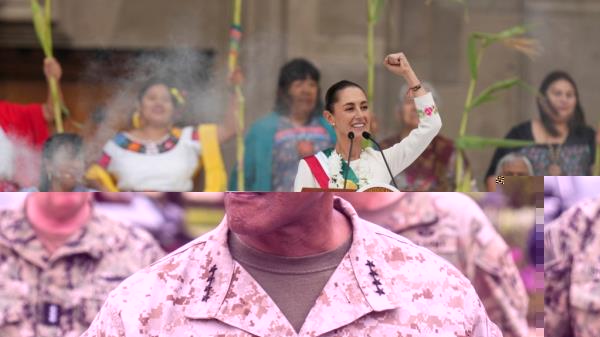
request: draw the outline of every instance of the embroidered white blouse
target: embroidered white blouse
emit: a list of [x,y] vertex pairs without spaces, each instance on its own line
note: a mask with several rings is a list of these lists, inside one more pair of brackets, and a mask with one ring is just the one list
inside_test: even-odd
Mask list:
[[[193,187],[193,175],[198,165],[201,148],[200,143],[194,135],[194,127],[184,127],[181,131],[181,135],[177,138],[166,139],[162,142],[154,143],[143,143],[134,141],[130,135],[124,134],[119,134],[104,146],[104,154],[100,164],[117,178],[118,188],[123,191],[191,191]],[[147,151],[141,152],[127,147],[132,141],[137,147],[144,146]]]
[[[415,98],[416,107],[420,122],[418,127],[399,143],[383,151],[394,176],[398,175],[415,160],[427,147],[440,130],[442,125],[441,119],[431,93]],[[367,185],[380,184],[389,184],[391,179],[380,152],[376,149],[368,148],[363,150],[360,159],[350,161],[350,167],[359,177],[359,188]],[[320,188],[319,184],[313,175],[305,159],[301,159],[294,185],[294,191],[298,192],[305,188]],[[342,188],[335,182],[339,180],[340,172],[333,172],[340,170],[340,164],[334,164],[322,151],[315,155],[329,178],[329,188]],[[330,156],[338,156],[334,150]]]

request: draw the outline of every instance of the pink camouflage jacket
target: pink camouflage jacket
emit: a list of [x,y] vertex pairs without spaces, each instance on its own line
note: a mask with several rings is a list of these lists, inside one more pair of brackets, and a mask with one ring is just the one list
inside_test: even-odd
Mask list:
[[353,240],[350,249],[324,288],[307,317],[300,331],[296,333],[279,309],[254,279],[232,258],[227,245],[228,228],[226,217],[217,228],[127,279],[110,294],[107,301],[83,337],[124,337],[159,336],[187,337],[202,336],[460,336],[494,337],[502,336],[499,330],[488,318],[484,308],[469,281],[453,266],[428,250],[415,245],[408,240],[378,226],[360,219],[350,204],[338,197],[334,206],[349,217],[353,226]]

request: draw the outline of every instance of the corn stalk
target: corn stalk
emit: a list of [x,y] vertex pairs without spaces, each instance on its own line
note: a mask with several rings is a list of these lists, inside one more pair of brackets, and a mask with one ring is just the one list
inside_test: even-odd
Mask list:
[[[53,57],[53,52],[52,29],[51,25],[52,21],[51,6],[51,0],[44,0],[44,8],[41,7],[37,0],[31,0],[32,16],[35,31],[41,46],[46,57]],[[49,82],[50,92],[52,97],[55,126],[58,133],[62,133],[64,131],[62,118],[62,114],[66,109],[59,94],[57,79],[50,77]]]
[[375,75],[374,43],[374,38],[375,26],[380,19],[385,0],[367,0],[368,14],[367,50],[367,63],[368,67],[367,90],[367,99],[372,112],[373,110],[374,85]]
[[[237,124],[236,142],[237,148],[236,154],[237,170],[237,187],[239,191],[245,191],[244,158],[245,147],[243,135],[245,115],[245,98],[240,84],[236,84],[234,89],[238,101],[236,114]],[[242,11],[242,0],[233,0],[233,16],[230,31],[230,42],[228,59],[228,63],[230,76],[236,71],[238,71],[238,63],[240,46],[242,35],[241,17]]]
[[537,50],[537,43],[533,40],[517,37],[524,34],[527,29],[523,26],[516,26],[495,34],[487,33],[474,33],[469,36],[467,51],[470,74],[470,80],[461,120],[458,139],[456,143],[457,148],[456,171],[456,185],[457,191],[468,192],[470,188],[471,172],[464,169],[464,150],[470,148],[501,147],[519,147],[533,145],[533,142],[504,139],[496,139],[471,136],[466,136],[469,114],[474,109],[497,98],[496,94],[518,85],[530,87],[515,77],[495,82],[475,96],[475,91],[478,81],[480,66],[485,50],[495,43],[500,42],[511,48],[531,56],[535,55]]
[[[600,144],[596,144],[595,157],[595,162],[593,171],[593,175],[596,176],[600,176]],[[600,130],[596,131],[599,132],[600,132]]]

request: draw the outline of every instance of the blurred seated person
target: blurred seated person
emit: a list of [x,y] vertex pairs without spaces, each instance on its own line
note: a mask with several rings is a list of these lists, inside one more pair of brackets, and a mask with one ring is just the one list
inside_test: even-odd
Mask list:
[[84,186],[84,172],[83,141],[81,137],[72,133],[62,133],[51,136],[45,143],[43,148],[41,173],[39,187],[34,187],[26,188],[21,191],[25,192],[86,192],[93,191]]
[[20,208],[9,210],[0,210],[0,289],[0,337],[77,337],[89,326],[107,297],[109,292],[130,275],[162,257],[163,253],[151,236],[141,229],[127,226],[98,214],[95,209],[92,193],[80,192],[63,193],[59,192],[45,193],[29,193]]
[[184,234],[184,211],[182,207],[182,201],[181,194],[176,192],[123,192],[115,193],[105,192],[95,193],[98,211],[111,217],[119,219],[136,227],[140,227],[151,233],[165,251],[171,252],[191,240]]
[[[516,152],[511,152],[506,155],[499,161],[496,172],[496,176],[533,176],[533,169],[531,164],[529,160],[526,156]],[[492,192],[496,191],[497,184],[488,186],[488,191]]]
[[[305,59],[300,58],[289,61],[281,67],[277,84],[275,102],[271,112],[255,121],[250,127],[245,138],[245,155],[244,162],[245,190],[260,191],[292,191],[299,161],[304,157],[311,155],[328,148],[335,144],[336,136],[332,127],[322,115],[323,109],[320,90],[320,72],[312,63]],[[238,190],[237,181],[237,171],[233,169],[229,190]]]
[[579,176],[590,175],[594,160],[597,139],[594,129],[587,125],[583,108],[575,81],[568,73],[561,71],[555,71],[548,74],[541,83],[537,100],[538,116],[513,127],[504,138],[518,140],[533,141],[536,145],[515,149],[498,148],[495,152],[486,175],[486,185],[490,191],[495,183],[494,173],[496,172],[499,160],[510,152],[517,151],[526,156],[532,164],[534,176],[553,176],[558,175]]
[[533,169],[531,164],[528,158],[522,154],[514,153],[510,153],[506,155],[499,161],[496,173],[497,176],[533,176]]
[[[132,117],[132,125],[126,131],[118,132],[104,146],[99,160],[87,170],[86,177],[94,186],[103,191],[111,192],[124,191],[153,191],[170,192],[192,191],[201,169],[204,174],[204,188],[208,191],[222,191],[226,189],[226,174],[220,148],[220,144],[233,137],[236,132],[236,117],[234,113],[238,104],[236,95],[232,95],[225,122],[218,125],[212,123],[179,127],[180,118],[187,107],[185,98],[179,89],[175,87],[171,79],[157,77],[148,79],[139,89],[137,99],[137,110]],[[230,81],[241,81],[236,74]]]
[[[434,137],[432,141],[425,150],[411,165],[398,175],[395,178],[400,190],[405,191],[450,191],[455,189],[454,174],[456,151],[453,140],[439,134]],[[384,149],[388,148],[406,138],[412,130],[418,128],[419,122],[419,118],[417,114],[417,109],[413,97],[407,95],[409,89],[406,83],[401,88],[395,113],[396,119],[401,124],[401,129],[399,133],[383,140],[381,145]],[[432,93],[435,102],[440,106],[440,99],[438,93],[432,85],[424,81],[422,85],[428,92]]]

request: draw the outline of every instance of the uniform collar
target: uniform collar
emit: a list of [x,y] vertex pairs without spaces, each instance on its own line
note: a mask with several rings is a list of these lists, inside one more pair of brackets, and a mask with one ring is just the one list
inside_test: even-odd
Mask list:
[[[189,249],[196,249],[188,255],[192,258],[183,269],[184,273],[180,283],[186,285],[184,289],[198,289],[202,290],[180,295],[185,299],[183,312],[185,316],[191,319],[215,319],[258,336],[272,335],[272,331],[278,331],[278,335],[297,335],[292,327],[276,305],[250,274],[232,259],[227,244],[228,227],[225,218],[219,226],[205,237],[203,246],[196,244]],[[383,311],[398,308],[401,304],[411,302],[409,295],[415,292],[402,283],[387,261],[389,257],[382,246],[378,230],[394,237],[394,234],[360,219],[351,205],[342,199],[336,198],[333,206],[345,215],[351,221],[353,229],[353,241],[350,249],[322,291],[298,335],[319,335],[344,326],[374,311]],[[192,257],[202,258],[197,260]]]

